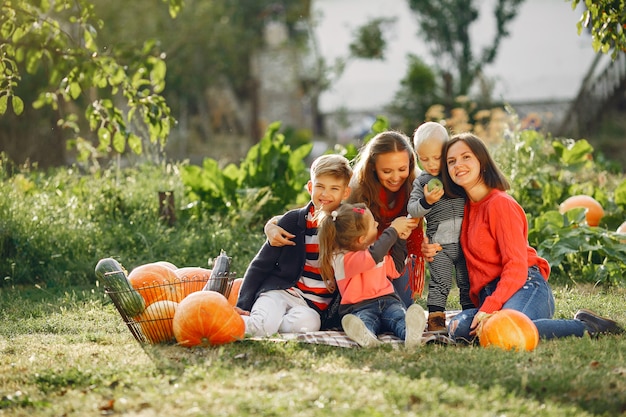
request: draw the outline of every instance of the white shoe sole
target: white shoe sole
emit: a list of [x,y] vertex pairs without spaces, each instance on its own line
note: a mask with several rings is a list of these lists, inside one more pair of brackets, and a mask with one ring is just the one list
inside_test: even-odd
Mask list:
[[405,347],[410,348],[417,348],[423,344],[423,335],[426,325],[426,315],[422,307],[417,304],[413,304],[407,309],[405,320],[406,326]]
[[382,342],[369,330],[361,319],[352,314],[347,314],[342,319],[342,327],[347,336],[362,347],[372,347],[380,345]]

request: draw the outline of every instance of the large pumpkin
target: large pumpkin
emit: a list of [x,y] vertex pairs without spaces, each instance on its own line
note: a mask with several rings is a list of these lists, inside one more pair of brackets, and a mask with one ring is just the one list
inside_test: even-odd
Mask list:
[[568,198],[559,205],[559,212],[563,214],[568,211],[575,208],[585,208],[585,218],[588,225],[596,228],[600,223],[600,221],[604,215],[604,211],[599,202],[592,197],[585,195],[576,195]]
[[178,268],[176,265],[168,261],[156,261],[158,262],[154,262],[154,264],[162,265],[167,267],[173,270],[177,270]]
[[183,298],[194,292],[202,290],[206,284],[211,274],[211,269],[199,267],[183,267],[176,270],[175,272],[180,281],[181,289],[181,295]]
[[229,303],[223,295],[215,291],[199,291],[191,294],[182,300],[179,304],[173,319],[173,329],[176,340],[180,345],[188,347],[202,345],[200,346],[219,345],[229,343],[244,338],[245,326],[242,318]]
[[137,319],[140,325],[143,335],[153,344],[170,341],[174,341],[173,324],[173,319],[178,303],[168,300],[162,300],[150,304],[142,314]]
[[134,289],[135,289],[141,294],[145,301],[146,307],[157,301],[168,300],[178,302],[182,299],[181,287],[176,273],[168,267],[157,263],[149,263],[137,267],[132,270],[128,276],[128,279]]
[[537,328],[533,322],[524,314],[518,311],[510,309],[503,309],[493,314],[483,322],[478,336],[480,345],[484,347],[493,346],[506,350],[527,351],[531,351],[535,349],[539,341],[539,336]]
[[237,278],[233,280],[231,285],[230,290],[228,297],[228,301],[232,306],[236,306],[238,300],[239,294],[240,289],[243,281],[243,278]]

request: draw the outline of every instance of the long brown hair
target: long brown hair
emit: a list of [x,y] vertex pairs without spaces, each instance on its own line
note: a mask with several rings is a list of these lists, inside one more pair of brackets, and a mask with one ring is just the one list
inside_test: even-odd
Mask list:
[[409,163],[409,175],[399,192],[404,193],[406,197],[405,201],[408,201],[412,188],[413,181],[416,177],[416,157],[411,145],[410,139],[403,133],[395,131],[386,131],[378,134],[371,139],[360,151],[355,160],[354,172],[351,184],[351,194],[347,201],[352,202],[364,202],[371,211],[375,219],[379,221],[381,217],[380,210],[383,203],[380,197],[380,190],[382,186],[377,176],[375,167],[377,158],[383,154],[403,151],[407,152]]
[[318,230],[317,234],[319,243],[319,261],[320,271],[324,282],[328,290],[332,293],[336,288],[336,283],[334,275],[334,269],[332,265],[333,256],[338,252],[342,250],[352,251],[360,249],[357,244],[358,238],[366,234],[368,229],[368,225],[365,220],[366,205],[362,203],[352,204],[344,203],[335,210],[330,213],[326,213],[322,211],[318,213]]
[[480,164],[481,175],[485,185],[491,189],[497,189],[503,191],[510,189],[510,183],[501,171],[491,156],[486,145],[480,138],[473,134],[468,132],[453,135],[444,145],[442,152],[442,168],[441,172],[444,188],[447,194],[453,197],[457,197],[466,196],[465,191],[452,180],[447,167],[447,157],[449,148],[457,142],[461,142],[465,143],[476,157]]

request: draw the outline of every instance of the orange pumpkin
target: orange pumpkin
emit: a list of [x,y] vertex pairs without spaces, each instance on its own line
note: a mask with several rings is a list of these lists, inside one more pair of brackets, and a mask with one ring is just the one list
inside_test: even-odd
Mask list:
[[183,298],[196,291],[199,291],[203,289],[211,274],[211,269],[196,267],[183,267],[176,270],[175,272],[180,281],[181,289],[181,295]]
[[132,270],[128,276],[128,279],[134,289],[140,293],[144,299],[146,306],[148,306],[156,301],[167,300],[178,302],[182,299],[181,288],[178,284],[178,278],[176,274],[172,269],[157,263],[149,263],[137,267]]
[[604,215],[604,211],[599,202],[592,197],[585,195],[576,195],[568,198],[559,205],[559,212],[563,214],[568,211],[575,208],[584,208],[586,221],[589,226],[596,227],[600,224],[600,221]]
[[178,303],[168,300],[162,300],[150,304],[142,314],[137,319],[140,325],[143,334],[152,344],[171,341],[175,339],[173,331],[173,319]]
[[243,278],[237,278],[232,281],[232,282],[229,294],[227,299],[228,299],[229,304],[233,306],[236,306],[238,300],[239,294],[240,289],[243,281]]
[[539,336],[537,328],[533,322],[524,314],[518,311],[510,309],[504,309],[495,313],[483,321],[479,334],[478,334],[480,345],[484,347],[493,346],[506,350],[527,351],[531,351],[535,349],[539,341]]
[[158,262],[154,262],[154,264],[162,265],[167,267],[173,270],[177,270],[178,269],[176,265],[168,261],[156,261]]
[[188,347],[218,345],[229,343],[243,338],[245,330],[244,320],[228,302],[225,296],[215,291],[199,291],[191,294],[182,300],[179,304],[173,319],[173,329],[176,340],[180,345]]

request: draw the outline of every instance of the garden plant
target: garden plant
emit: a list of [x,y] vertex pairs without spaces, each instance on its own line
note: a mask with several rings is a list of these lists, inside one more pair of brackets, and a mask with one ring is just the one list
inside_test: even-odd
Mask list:
[[[518,416],[616,416],[626,412],[626,339],[619,335],[541,341],[533,351],[517,352],[474,346],[427,345],[411,352],[388,344],[372,349],[343,348],[292,341],[239,341],[215,347],[185,347],[172,344],[143,346],[133,338],[93,271],[98,260],[112,256],[128,270],[149,262],[166,261],[180,267],[204,267],[223,250],[232,257],[231,270],[241,275],[265,238],[262,229],[266,218],[302,202],[309,145],[291,149],[275,124],[241,162],[224,167],[208,159],[199,167],[183,163],[145,163],[125,168],[116,163],[95,172],[76,166],[43,171],[32,165],[17,166],[4,156],[0,161],[0,261],[0,415],[23,416],[146,415],[317,416],[404,415],[437,416],[497,415]],[[586,141],[550,137],[542,132],[516,129],[514,124],[492,147],[512,182],[511,192],[527,211],[531,242],[553,266],[551,280],[557,304],[555,317],[571,318],[578,308],[590,308],[626,324],[624,268],[626,261],[626,237],[615,232],[626,216],[626,181],[622,172],[601,158]],[[604,215],[597,226],[588,226],[583,208],[559,213],[559,203],[578,193],[592,196],[603,206]],[[175,222],[165,221],[159,208],[158,191],[172,192],[175,198]],[[350,156],[357,148],[332,149]],[[450,310],[459,308],[458,299],[449,300]],[[372,130],[388,128],[382,118]]]

